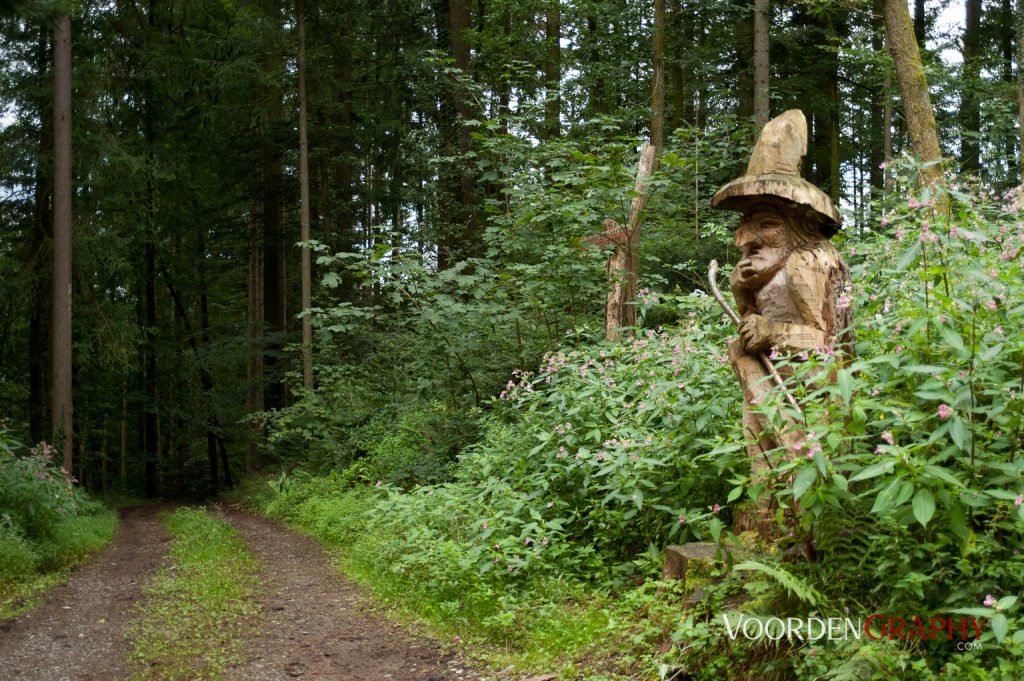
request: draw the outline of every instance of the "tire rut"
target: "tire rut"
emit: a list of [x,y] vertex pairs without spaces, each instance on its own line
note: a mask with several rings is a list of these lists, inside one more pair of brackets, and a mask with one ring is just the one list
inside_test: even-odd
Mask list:
[[263,567],[261,576],[264,585],[260,599],[262,613],[255,632],[247,643],[247,662],[228,673],[230,678],[251,681],[276,681],[293,678],[329,679],[333,681],[445,681],[451,679],[475,681],[484,678],[461,663],[436,641],[410,634],[397,625],[372,612],[359,588],[338,575],[317,543],[268,519],[235,509],[224,509],[225,516],[248,543]]
[[131,616],[132,606],[142,598],[145,580],[159,565],[167,549],[168,537],[156,515],[168,506],[142,506],[121,509],[119,526],[112,542],[72,575],[65,584],[55,587],[47,596],[43,605],[23,615],[0,622],[0,676],[9,681],[112,681],[125,678],[130,671],[126,659],[127,645],[123,631]]

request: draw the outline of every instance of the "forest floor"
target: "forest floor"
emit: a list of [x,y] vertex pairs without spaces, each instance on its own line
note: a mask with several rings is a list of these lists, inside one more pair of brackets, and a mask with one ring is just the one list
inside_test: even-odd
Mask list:
[[[475,681],[485,678],[459,661],[447,647],[425,636],[413,634],[384,617],[358,588],[337,574],[318,544],[270,520],[229,507],[213,508],[235,527],[260,563],[258,610],[243,646],[242,662],[226,670],[225,678],[258,681],[303,678],[348,681],[407,680],[414,681]],[[169,538],[157,515],[171,506],[147,506],[122,509],[122,521],[113,542],[50,594],[42,606],[21,616],[0,622],[0,668],[3,678],[13,681],[104,681],[161,678],[159,670],[134,668],[128,659],[133,618],[138,618],[137,603],[144,603],[146,583],[164,561]]]

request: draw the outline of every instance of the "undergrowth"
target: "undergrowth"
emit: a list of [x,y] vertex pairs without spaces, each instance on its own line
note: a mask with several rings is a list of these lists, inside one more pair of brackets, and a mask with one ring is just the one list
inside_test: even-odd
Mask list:
[[88,556],[112,541],[117,525],[117,514],[91,498],[72,483],[53,461],[53,448],[45,442],[29,451],[11,438],[4,423],[0,421],[0,618],[12,617],[35,607],[46,589],[65,580],[72,569]]

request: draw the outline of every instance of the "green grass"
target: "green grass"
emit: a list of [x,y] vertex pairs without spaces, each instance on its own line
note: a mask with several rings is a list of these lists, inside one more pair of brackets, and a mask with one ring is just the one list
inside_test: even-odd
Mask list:
[[69,516],[52,527],[46,541],[34,542],[26,540],[10,528],[0,527],[0,619],[17,616],[39,605],[48,589],[67,580],[72,570],[91,554],[107,545],[114,536],[118,521],[116,511],[104,508],[87,515]]
[[242,639],[252,625],[249,620],[259,609],[254,599],[261,584],[256,574],[259,566],[246,544],[228,523],[211,515],[204,509],[181,508],[163,519],[172,539],[165,565],[147,586],[146,597],[137,607],[138,619],[129,629],[130,659],[138,665],[138,670],[131,678],[137,680],[180,680],[218,679],[229,664],[239,661],[242,651]]

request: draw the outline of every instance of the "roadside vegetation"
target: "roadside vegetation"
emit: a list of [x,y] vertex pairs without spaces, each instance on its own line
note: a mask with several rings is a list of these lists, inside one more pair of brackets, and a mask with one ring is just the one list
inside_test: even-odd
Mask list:
[[[798,372],[832,372],[832,383],[797,381],[790,386],[806,405],[806,456],[793,461],[774,454],[775,490],[752,486],[740,428],[739,397],[724,355],[731,332],[715,303],[703,294],[647,293],[640,301],[647,322],[634,337],[614,344],[596,340],[584,329],[570,330],[534,371],[517,370],[482,411],[415,399],[336,428],[309,415],[369,390],[379,374],[352,375],[324,385],[273,420],[280,456],[301,441],[307,451],[301,466],[249,489],[252,503],[338,549],[341,568],[400,607],[450,635],[496,645],[538,672],[559,668],[563,679],[656,678],[685,670],[694,679],[809,679],[827,678],[946,679],[1021,678],[1024,626],[1017,599],[1024,590],[1024,460],[1020,455],[1024,397],[1024,287],[1019,258],[1024,238],[1017,195],[993,196],[973,186],[950,184],[950,214],[935,214],[936,190],[917,191],[919,167],[904,160],[891,169],[898,185],[878,232],[848,233],[842,246],[853,269],[857,355],[843,364],[829,348],[800,359]],[[720,615],[729,608],[761,619],[770,617],[969,616],[986,619],[978,651],[955,651],[945,640],[731,641]],[[664,545],[695,540],[717,542],[722,560],[701,576],[706,585],[698,604],[682,607],[690,589],[677,585],[658,592]],[[799,502],[797,517],[768,545],[730,531],[735,513],[773,493],[783,516]],[[781,426],[782,398],[760,407]],[[794,559],[793,546],[813,546],[813,560]],[[454,324],[473,309],[449,310],[446,324]]]
[[55,462],[53,448],[44,442],[29,451],[10,436],[6,424],[0,422],[0,619],[16,615],[35,606],[44,590],[66,579],[71,569],[93,552],[103,547],[113,538],[117,525],[117,514],[92,498],[69,480]]
[[227,522],[201,508],[195,509],[181,507],[163,519],[172,540],[164,567],[149,580],[145,597],[136,607],[136,621],[128,633],[131,649],[129,656],[138,669],[130,678],[138,680],[173,680],[218,679],[229,665],[240,660],[243,633],[253,624],[247,619],[259,611],[254,599],[261,585],[256,574],[258,566],[247,545]]

